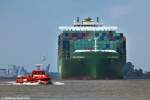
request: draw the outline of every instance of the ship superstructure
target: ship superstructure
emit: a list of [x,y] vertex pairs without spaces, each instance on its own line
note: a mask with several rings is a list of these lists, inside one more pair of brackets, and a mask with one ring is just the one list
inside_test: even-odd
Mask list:
[[99,19],[98,17],[96,22],[92,19],[90,17],[86,18],[80,22],[78,17],[77,20],[73,25],[69,26],[60,26],[59,29],[61,33],[59,34],[58,41],[58,67],[59,71],[61,74],[62,79],[119,79],[123,78],[123,74],[122,72],[123,66],[126,62],[126,39],[123,35],[123,33],[118,33],[117,30],[117,26],[107,26],[103,24],[99,23]]

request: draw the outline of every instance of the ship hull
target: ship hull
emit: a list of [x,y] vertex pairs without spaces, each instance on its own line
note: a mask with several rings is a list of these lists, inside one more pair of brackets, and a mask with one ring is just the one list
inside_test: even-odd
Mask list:
[[66,59],[62,59],[61,74],[62,79],[122,79],[123,77],[122,70],[125,63],[125,57],[121,57],[118,53],[104,52],[78,52],[80,53],[76,53],[70,58]]

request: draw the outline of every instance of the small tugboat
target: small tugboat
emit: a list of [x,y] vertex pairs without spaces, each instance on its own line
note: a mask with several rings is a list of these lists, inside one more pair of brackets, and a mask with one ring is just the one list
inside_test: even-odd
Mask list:
[[16,83],[24,84],[27,83],[31,83],[46,84],[51,84],[52,82],[51,81],[51,77],[49,77],[48,73],[47,75],[45,71],[40,69],[40,66],[41,68],[42,64],[36,64],[36,66],[38,69],[37,70],[33,70],[31,74],[22,76],[18,76],[16,80]]

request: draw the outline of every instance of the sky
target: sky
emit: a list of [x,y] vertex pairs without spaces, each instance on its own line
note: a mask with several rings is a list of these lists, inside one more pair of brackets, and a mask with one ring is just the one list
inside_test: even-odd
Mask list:
[[58,36],[59,32],[58,27],[64,25],[71,25],[76,17],[80,17],[82,19],[89,16],[93,18],[100,17],[100,22],[101,22],[107,25],[114,25],[119,27],[118,32],[123,32],[127,39],[127,61],[132,62],[135,66],[135,68],[141,68],[145,71],[150,70],[150,37],[149,22],[150,24],[150,5],[149,7],[150,1],[148,0],[0,0],[0,66],[6,66],[15,64],[17,65],[24,66],[28,69],[33,69],[34,64],[41,63],[48,64],[49,62],[51,66],[50,69],[52,71],[57,71],[57,46]]

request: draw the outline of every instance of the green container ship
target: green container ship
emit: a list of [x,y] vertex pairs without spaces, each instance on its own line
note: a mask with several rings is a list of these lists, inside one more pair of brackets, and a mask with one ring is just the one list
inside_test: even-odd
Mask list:
[[86,18],[80,22],[78,17],[76,22],[71,26],[60,26],[59,29],[61,32],[58,37],[58,69],[61,75],[62,80],[63,79],[122,79],[123,77],[123,67],[126,62],[126,39],[123,33],[117,33],[117,27],[115,26],[107,26],[99,23],[99,19],[98,17],[96,22],[89,17],[87,18]]

